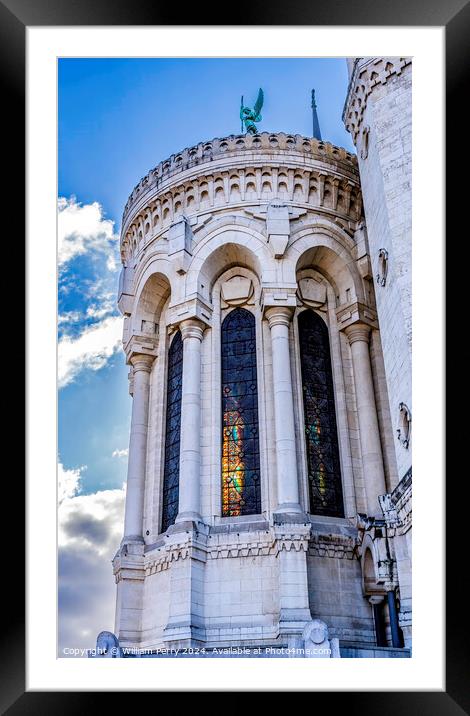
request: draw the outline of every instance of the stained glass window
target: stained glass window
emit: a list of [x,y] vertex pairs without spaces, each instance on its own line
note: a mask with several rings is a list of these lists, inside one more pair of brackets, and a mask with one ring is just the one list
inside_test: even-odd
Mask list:
[[255,320],[253,314],[242,308],[236,308],[228,314],[222,324],[221,360],[222,366],[222,516],[234,516],[261,513],[260,463],[259,452],[257,382]]
[[335,406],[328,330],[324,321],[314,311],[306,310],[300,314],[298,320],[306,443],[310,508],[311,514],[343,517],[344,513]]
[[170,345],[168,356],[166,419],[165,450],[163,487],[162,532],[174,523],[178,512],[179,486],[180,433],[181,421],[182,370],[183,366],[183,344],[181,334],[178,330]]

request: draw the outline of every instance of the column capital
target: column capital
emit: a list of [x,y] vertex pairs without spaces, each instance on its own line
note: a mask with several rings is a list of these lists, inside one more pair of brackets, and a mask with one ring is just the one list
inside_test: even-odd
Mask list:
[[294,308],[290,306],[272,306],[267,308],[265,312],[265,317],[267,318],[270,329],[277,325],[289,326],[291,321],[294,314]]
[[345,328],[344,331],[349,341],[350,345],[358,341],[362,341],[368,343],[369,341],[371,330],[371,326],[363,323],[358,322],[350,325]]
[[375,310],[369,306],[357,301],[353,301],[337,308],[336,313],[338,328],[340,330],[345,330],[350,326],[357,324],[364,324],[369,326],[372,328],[378,328],[377,314]]
[[133,368],[133,374],[139,371],[142,371],[150,373],[154,361],[156,356],[152,355],[135,353],[129,357],[129,361]]
[[124,348],[126,356],[126,362],[131,365],[134,365],[133,360],[135,356],[146,356],[150,358],[152,362],[157,356],[158,337],[157,334],[133,333],[125,345]]
[[199,296],[197,296],[175,304],[171,303],[168,308],[168,314],[169,318],[168,323],[168,327],[175,327],[179,326],[185,321],[189,319],[194,319],[200,321],[206,326],[211,326],[212,312],[212,307],[204,300]]
[[206,327],[205,323],[197,318],[189,318],[184,320],[179,323],[179,329],[180,329],[183,341],[187,338],[196,338],[200,341],[202,341],[203,333]]

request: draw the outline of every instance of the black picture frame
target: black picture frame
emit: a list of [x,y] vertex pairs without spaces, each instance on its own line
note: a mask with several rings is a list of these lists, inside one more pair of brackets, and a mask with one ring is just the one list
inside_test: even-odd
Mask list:
[[[216,25],[231,25],[428,26],[445,26],[446,46],[446,121],[447,141],[446,170],[452,192],[452,205],[466,207],[467,182],[457,180],[467,153],[464,123],[468,113],[463,108],[469,63],[470,3],[460,0],[365,0],[358,4],[352,0],[338,0],[334,3],[294,0],[267,4],[254,0],[223,15],[219,7],[206,2],[202,13],[199,4],[185,5],[185,26],[206,25],[206,18],[217,19]],[[20,188],[24,186],[25,148],[25,33],[28,26],[119,25],[178,25],[178,6],[148,0],[4,0],[0,4],[0,69],[4,82],[3,138],[11,153],[7,171],[8,187],[3,196],[11,216],[20,217],[24,214],[24,196]],[[448,588],[446,623],[446,692],[335,692],[326,694],[330,710],[345,707],[349,713],[369,711],[382,716],[417,713],[421,716],[470,713],[470,695],[465,634],[466,596],[463,586],[458,591],[454,578]],[[109,693],[25,692],[25,605],[18,582],[23,569],[16,567],[14,595],[9,589],[8,601],[9,617],[4,619],[0,633],[1,655],[0,713],[18,714],[83,713],[96,707],[109,708]],[[463,545],[467,509],[465,500],[452,500],[452,507],[448,509],[447,569],[450,574],[462,574],[457,545]],[[24,484],[18,479],[8,479],[8,501],[16,505],[24,504]],[[459,440],[466,440],[463,426],[455,429],[446,439],[456,441],[453,450],[449,444],[448,454],[458,454]],[[458,373],[468,359],[464,351],[452,352],[452,374]],[[17,520],[15,527],[15,558],[20,565],[24,553],[21,546],[21,530]],[[463,298],[462,282],[452,282],[452,298],[460,290]],[[451,237],[450,224],[454,212],[447,211],[447,235]],[[452,329],[454,312],[447,316],[447,332]],[[429,574],[429,599],[438,585],[434,585]],[[324,694],[316,693],[311,704],[313,708]],[[15,251],[21,252],[21,241],[16,235]],[[459,388],[459,400],[465,399],[465,388]],[[448,473],[453,476],[457,472],[449,466]],[[459,473],[463,481],[468,470]],[[430,107],[430,122],[434,110]],[[450,484],[459,485],[455,478]],[[467,551],[462,549],[461,560]]]

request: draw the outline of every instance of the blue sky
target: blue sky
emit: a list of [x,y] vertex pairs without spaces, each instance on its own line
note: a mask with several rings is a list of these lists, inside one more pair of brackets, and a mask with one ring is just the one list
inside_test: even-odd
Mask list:
[[[322,137],[353,152],[352,142],[340,119],[348,81],[345,59],[61,59],[59,63],[59,197],[73,197],[83,206],[99,202],[103,217],[113,221],[115,234],[119,232],[122,209],[132,188],[147,171],[172,153],[203,140],[240,132],[238,113],[241,93],[248,102],[255,100],[259,85],[264,88],[265,102],[260,130],[311,134],[310,90],[315,86]],[[127,371],[122,354],[115,352],[99,371],[84,370],[60,392],[60,416],[59,449],[64,464],[72,467],[86,463],[87,474],[82,481],[82,490],[88,491],[121,485],[125,475],[125,460],[112,459],[112,451],[126,449],[131,398],[127,394]],[[107,270],[106,256],[93,250],[79,255],[66,263],[60,277],[59,311],[62,315],[80,311],[82,315],[58,328],[71,336],[78,336],[85,327],[97,323],[98,319],[84,316],[91,305],[101,306],[106,292],[110,315],[117,315],[115,303],[118,275],[117,249],[110,247],[115,253],[116,272]],[[106,287],[100,292],[97,288],[98,281]]]
[[131,403],[127,381],[128,371],[120,345],[121,321],[116,305],[119,270],[119,234],[122,209],[132,188],[153,166],[173,153],[199,142],[240,132],[239,107],[242,93],[246,104],[253,104],[260,86],[265,94],[260,131],[312,134],[310,91],[315,87],[322,138],[354,152],[351,139],[340,120],[348,82],[345,59],[156,59],[61,59],[58,66],[59,280],[59,398],[60,564],[59,597],[62,645],[92,646],[98,630],[113,628],[114,592],[110,561],[121,537]]
[[351,140],[342,123],[341,116],[347,85],[346,62],[342,59],[104,59],[95,60],[64,59],[59,62],[59,188],[62,196],[76,194],[82,202],[99,201],[111,218],[120,221],[123,206],[130,192],[139,179],[161,160],[175,152],[199,142],[240,132],[239,105],[242,93],[248,102],[255,102],[259,86],[264,87],[265,101],[259,130],[311,134],[310,90],[315,86],[320,124],[325,139],[353,151]]

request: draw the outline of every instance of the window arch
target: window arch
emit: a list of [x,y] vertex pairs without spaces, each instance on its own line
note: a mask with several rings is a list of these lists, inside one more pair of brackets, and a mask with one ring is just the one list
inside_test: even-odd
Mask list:
[[183,344],[180,331],[177,331],[171,343],[168,354],[167,389],[166,418],[165,446],[162,511],[162,533],[174,523],[178,512],[179,486],[180,437],[181,419],[182,374],[183,364]]
[[312,310],[306,310],[299,314],[298,321],[305,432],[310,508],[310,514],[343,517],[344,512],[334,396],[328,329],[324,321]]
[[259,439],[255,320],[252,313],[242,308],[236,308],[227,315],[222,324],[221,335],[222,405],[222,516],[226,517],[261,513],[261,501]]

